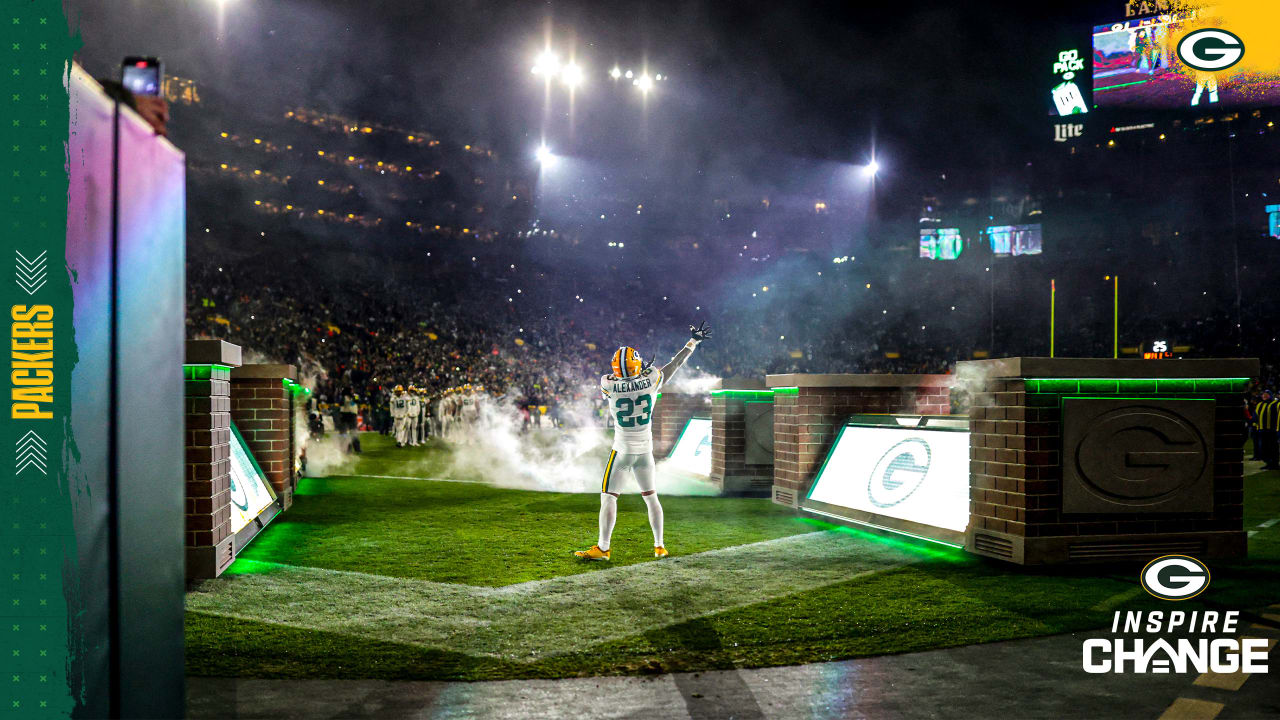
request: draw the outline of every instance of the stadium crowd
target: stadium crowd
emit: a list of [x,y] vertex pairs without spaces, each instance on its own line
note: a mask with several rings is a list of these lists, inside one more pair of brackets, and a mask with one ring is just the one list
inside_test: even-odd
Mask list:
[[[593,387],[617,344],[635,345],[647,360],[663,361],[683,340],[684,328],[695,319],[709,319],[718,333],[691,362],[694,371],[722,377],[794,372],[865,372],[946,373],[986,344],[987,323],[956,317],[945,288],[907,287],[917,302],[885,307],[824,302],[825,297],[857,297],[862,281],[815,276],[798,294],[774,296],[769,305],[753,308],[748,302],[721,302],[705,311],[685,298],[699,297],[698,288],[670,275],[637,279],[603,268],[581,283],[541,282],[541,267],[534,261],[515,263],[503,247],[428,251],[433,258],[417,265],[362,261],[358,252],[295,252],[287,268],[263,258],[280,256],[277,249],[188,264],[188,337],[218,337],[245,347],[247,360],[293,363],[318,403],[335,407],[352,397],[369,410],[363,414],[376,429],[389,429],[391,388],[412,385],[429,397],[468,383],[516,401],[523,408],[560,405],[594,397]],[[1226,310],[1195,321],[1160,321],[1200,355],[1231,356],[1230,341],[1217,329],[1231,326]],[[1150,318],[1134,317],[1121,330],[1128,338],[1149,334]],[[1101,356],[1109,355],[1109,338],[1075,330]],[[1277,368],[1273,358],[1265,358],[1263,385],[1274,386]],[[1244,330],[1254,335],[1268,326],[1252,326]]]

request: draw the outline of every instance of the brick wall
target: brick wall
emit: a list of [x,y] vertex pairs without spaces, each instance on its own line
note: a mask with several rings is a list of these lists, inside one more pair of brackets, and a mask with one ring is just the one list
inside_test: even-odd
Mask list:
[[662,391],[655,407],[652,420],[653,426],[654,454],[656,458],[663,458],[669,453],[688,420],[695,415],[710,416],[711,408],[710,396],[706,394],[692,395]]
[[772,498],[775,503],[796,507],[808,494],[817,471],[828,453],[842,423],[849,415],[868,413],[897,413],[943,415],[950,412],[950,388],[940,383],[919,386],[877,387],[854,386],[804,387],[788,389],[775,389],[774,434],[775,461]]
[[231,382],[231,417],[275,492],[288,504],[294,485],[291,440],[293,418],[292,401],[284,383],[285,377],[292,374],[291,366],[269,365],[247,365],[233,370]]
[[[978,552],[1023,562],[1058,562],[1042,558],[1064,558],[1073,539],[1132,534],[1154,537],[1162,535],[1185,537],[1187,533],[1242,530],[1244,429],[1240,419],[1240,397],[1245,381],[1177,379],[1124,380],[999,378],[986,380],[982,390],[973,394],[970,412],[971,534],[992,531],[986,548],[979,543]],[[1062,509],[1062,398],[1082,394],[1094,397],[1214,399],[1215,403],[1213,512],[1207,513],[1063,514]],[[1086,557],[1076,542],[1078,557]],[[1123,554],[1124,550],[1118,547],[1110,552]]]
[[188,558],[187,577],[212,577],[220,573],[230,561],[229,549],[230,535],[230,368],[225,366],[193,365],[184,368],[185,440],[186,449],[185,482],[185,542]]
[[772,392],[767,390],[755,391],[731,391],[712,393],[712,461],[711,482],[719,487],[722,492],[735,493],[758,493],[768,494],[772,483],[773,465],[747,464],[746,459],[747,432],[746,419],[747,402],[772,402]]

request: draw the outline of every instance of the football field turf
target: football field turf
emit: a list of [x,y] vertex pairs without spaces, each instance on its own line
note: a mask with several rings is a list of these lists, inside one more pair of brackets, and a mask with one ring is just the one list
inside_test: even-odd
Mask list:
[[[489,679],[656,672],[800,663],[970,644],[1106,626],[1114,609],[1158,608],[1135,584],[1137,568],[1030,571],[969,556],[960,550],[833,526],[800,517],[763,499],[663,496],[669,559],[656,561],[643,503],[634,493],[621,497],[611,563],[583,563],[571,551],[594,543],[599,496],[494,488],[478,477],[449,476],[448,447],[397,449],[383,437],[365,434],[365,454],[342,469],[349,475],[302,479],[294,505],[255,539],[223,577],[201,583],[187,593],[187,662],[190,675],[410,679]],[[1246,529],[1255,530],[1248,562],[1214,566],[1212,599],[1187,601],[1184,609],[1257,607],[1280,599],[1280,523],[1264,524],[1280,516],[1280,473],[1263,473],[1246,478]]]

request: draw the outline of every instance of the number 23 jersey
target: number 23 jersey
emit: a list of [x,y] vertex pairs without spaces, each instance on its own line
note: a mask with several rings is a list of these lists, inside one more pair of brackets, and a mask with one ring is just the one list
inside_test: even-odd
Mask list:
[[652,415],[663,379],[661,370],[651,365],[634,378],[621,379],[611,375],[601,377],[601,392],[608,404],[608,410],[614,421],[615,430],[612,448],[621,454],[640,454],[652,452]]

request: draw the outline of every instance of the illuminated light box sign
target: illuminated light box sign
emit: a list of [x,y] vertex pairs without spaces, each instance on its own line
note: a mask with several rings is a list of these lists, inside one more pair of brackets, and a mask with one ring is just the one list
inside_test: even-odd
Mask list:
[[711,475],[712,455],[712,422],[710,418],[693,417],[688,421],[667,458],[668,466],[693,474],[707,476]]
[[232,425],[230,489],[231,501],[231,531],[234,535],[251,523],[276,500],[276,495],[267,481],[263,472],[252,455],[239,431]]
[[1042,226],[1038,223],[1033,224],[1004,226],[991,226],[985,229],[985,233],[988,237],[993,255],[1000,256],[1009,256],[1034,255],[1042,253]]
[[969,519],[969,437],[967,417],[855,416],[842,429],[801,508],[822,515],[899,532],[951,544],[962,544]]
[[[1265,64],[1260,66],[1248,60],[1214,72],[1203,72],[1190,67],[1179,54],[1179,43],[1190,34],[1216,26],[1223,30],[1241,32],[1239,25],[1223,7],[1163,13],[1153,17],[1133,18],[1111,24],[1094,26],[1092,36],[1092,100],[1097,108],[1166,109],[1242,108],[1280,105],[1280,68]],[[1218,39],[1211,43],[1191,43],[1182,50],[1203,61],[1218,57],[1223,41]]]
[[1268,215],[1268,233],[1270,237],[1280,239],[1280,204],[1265,206],[1265,211]]
[[964,241],[958,228],[931,228],[920,230],[920,236],[919,257],[937,260],[953,260],[958,258],[964,250]]
[[1059,51],[1056,61],[1052,64],[1054,84],[1050,91],[1050,95],[1054,113],[1059,116],[1088,113],[1088,106],[1077,80],[1077,74],[1084,69],[1085,60],[1077,49]]

